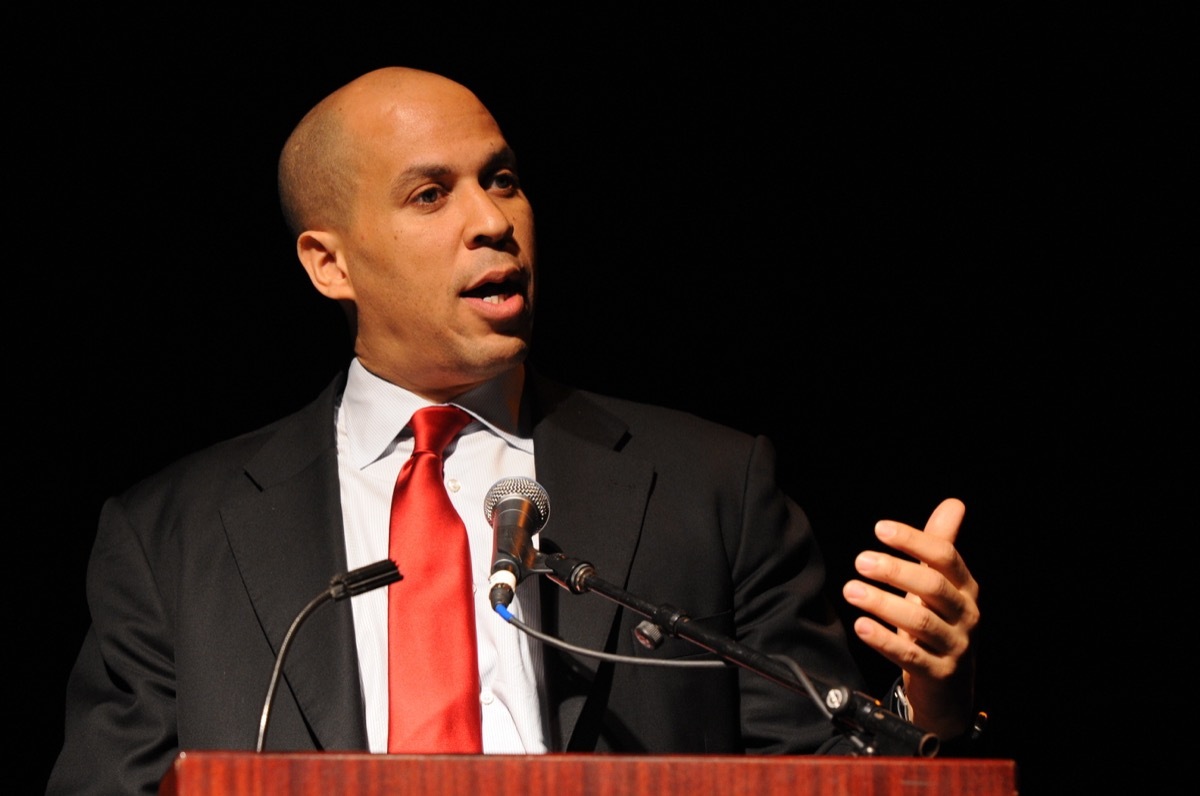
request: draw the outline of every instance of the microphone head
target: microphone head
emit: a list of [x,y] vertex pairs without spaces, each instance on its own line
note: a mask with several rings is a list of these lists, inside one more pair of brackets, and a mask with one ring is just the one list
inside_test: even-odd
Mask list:
[[543,527],[548,519],[549,511],[548,496],[545,489],[535,480],[526,477],[502,478],[492,486],[485,497],[484,505],[486,520],[491,523],[496,506],[505,499],[512,497],[523,497],[532,503],[537,512],[537,520],[535,532]]

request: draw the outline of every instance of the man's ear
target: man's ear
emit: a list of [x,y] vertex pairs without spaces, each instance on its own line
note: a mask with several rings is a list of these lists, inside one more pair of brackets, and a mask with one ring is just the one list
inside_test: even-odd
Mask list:
[[297,251],[299,259],[317,290],[328,298],[349,301],[354,301],[354,293],[345,261],[340,255],[340,239],[336,233],[325,231],[304,231],[297,239]]

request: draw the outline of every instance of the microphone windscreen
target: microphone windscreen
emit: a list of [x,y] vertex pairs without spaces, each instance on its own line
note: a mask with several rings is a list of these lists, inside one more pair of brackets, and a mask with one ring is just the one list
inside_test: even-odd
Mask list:
[[530,501],[538,513],[536,530],[540,530],[545,525],[549,515],[549,500],[545,489],[535,480],[525,477],[512,477],[499,480],[489,489],[484,501],[485,519],[491,524],[496,506],[505,499],[512,497],[522,497]]

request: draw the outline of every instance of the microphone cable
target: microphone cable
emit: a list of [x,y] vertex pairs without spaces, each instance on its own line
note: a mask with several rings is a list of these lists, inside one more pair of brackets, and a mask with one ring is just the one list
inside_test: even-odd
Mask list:
[[686,661],[674,659],[643,658],[607,653],[577,646],[536,630],[519,620],[502,604],[496,604],[493,609],[507,622],[527,634],[551,646],[580,655],[607,661],[649,666],[688,668],[732,668],[732,664],[722,660],[702,661]]

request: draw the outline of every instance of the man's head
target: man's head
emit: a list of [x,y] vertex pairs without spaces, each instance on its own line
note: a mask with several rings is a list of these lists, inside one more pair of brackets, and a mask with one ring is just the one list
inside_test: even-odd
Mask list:
[[371,71],[330,94],[303,118],[285,144],[279,163],[279,188],[285,218],[296,236],[298,256],[317,290],[350,308],[355,328],[355,352],[369,371],[433,400],[445,401],[522,363],[528,351],[533,322],[534,236],[532,209],[518,182],[515,158],[494,118],[471,91],[445,77],[413,69],[393,67]]

